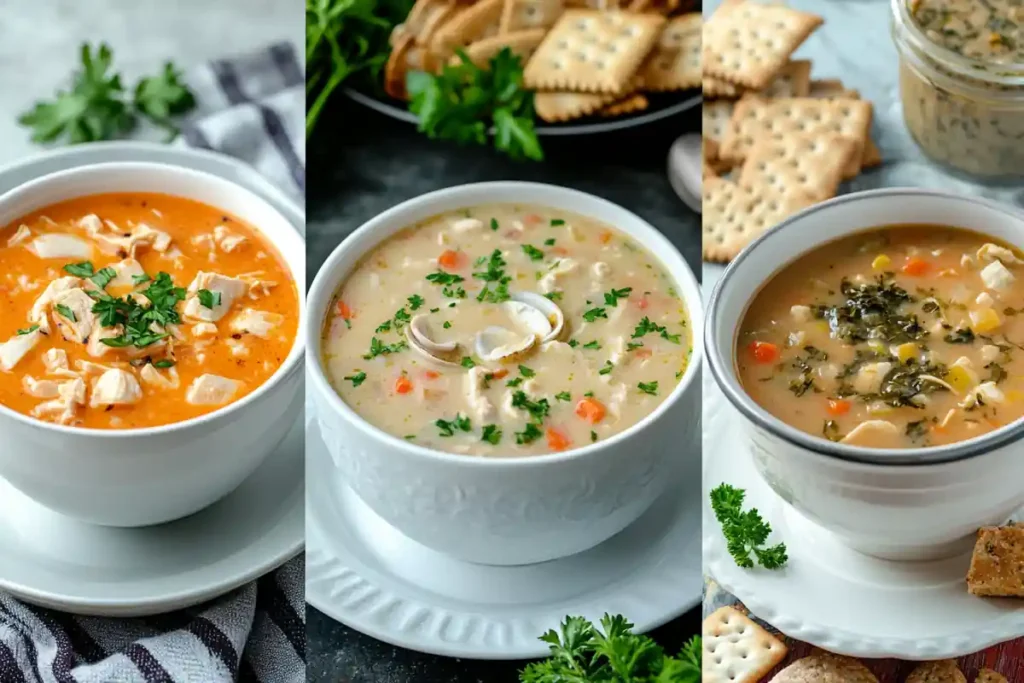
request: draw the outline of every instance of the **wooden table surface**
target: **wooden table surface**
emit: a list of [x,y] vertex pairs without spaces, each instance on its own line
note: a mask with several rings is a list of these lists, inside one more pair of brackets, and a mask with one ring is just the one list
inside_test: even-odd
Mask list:
[[[969,683],[973,683],[979,669],[988,668],[1001,673],[1011,683],[1024,683],[1024,638],[1020,638],[956,660]],[[861,660],[877,677],[880,683],[904,683],[909,674],[917,664],[894,659]],[[749,615],[785,642],[790,651],[783,663],[762,680],[769,683],[776,673],[789,664],[816,651],[814,646],[787,637],[753,614]],[[735,598],[708,579],[705,588],[703,611],[705,617],[722,606],[730,605],[747,613],[744,606]]]

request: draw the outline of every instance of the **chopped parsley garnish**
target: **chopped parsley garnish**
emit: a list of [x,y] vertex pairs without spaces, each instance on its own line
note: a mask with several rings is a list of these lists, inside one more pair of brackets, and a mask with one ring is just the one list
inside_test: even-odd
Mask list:
[[39,329],[39,325],[32,325],[31,327],[23,329],[17,329],[17,335],[26,335],[31,333]]
[[785,543],[769,547],[764,546],[772,530],[770,525],[766,523],[756,509],[742,510],[745,497],[745,491],[723,483],[710,492],[712,508],[726,538],[728,551],[740,568],[754,568],[754,558],[766,569],[779,569],[787,563],[788,559]]
[[197,293],[200,304],[207,309],[212,309],[221,304],[221,292],[215,292],[205,289],[199,289]]
[[411,311],[417,311],[425,302],[423,298],[415,294],[407,298]]
[[98,288],[103,289],[108,285],[110,281],[117,277],[117,273],[112,267],[104,267],[89,278]]
[[162,359],[152,363],[155,368],[162,369],[167,369],[172,367],[176,364],[173,360],[167,359]]
[[565,224],[565,220],[561,219],[551,219],[550,224],[552,226],[560,226]]
[[150,281],[151,279],[149,275],[144,273],[139,274],[132,275],[132,281],[134,285],[138,285],[143,284]]
[[586,397],[593,397],[594,395],[593,391],[587,391],[589,392],[585,392],[584,395]]
[[361,385],[365,380],[367,376],[365,372],[361,371],[350,376],[346,376],[342,379],[346,380],[351,381],[353,387],[357,387]]
[[563,296],[562,292],[558,291],[553,291],[543,295],[550,300],[555,301],[562,300]]
[[435,313],[439,311],[441,309],[439,308],[432,308],[428,311],[431,313]]
[[392,324],[391,320],[387,320],[377,327],[375,331],[377,333],[383,333],[388,332],[392,329]]
[[77,322],[77,318],[74,312],[70,308],[63,304],[57,304],[55,308],[63,317],[72,322]]
[[516,440],[516,444],[527,444],[531,443],[543,435],[542,431],[533,423],[528,423],[522,432],[515,432]]
[[584,349],[594,350],[598,350],[602,348],[600,343],[596,339],[583,345]]
[[606,375],[612,372],[614,365],[610,360],[607,360],[606,363],[598,372],[599,375]]
[[578,341],[574,339],[570,339],[567,343],[571,348],[575,348],[580,345]]
[[524,377],[529,378],[535,376],[535,371],[528,367],[529,366],[519,365],[518,367],[520,374]]
[[447,329],[451,328],[452,324],[450,321],[444,321],[442,325],[443,329]]
[[461,366],[465,368],[472,368],[476,366],[475,361],[471,357],[467,356],[462,358],[461,362]]
[[483,427],[482,437],[481,440],[496,446],[500,441],[502,436],[502,431],[496,424],[488,424]]
[[404,307],[395,312],[393,320],[395,329],[399,329],[406,323],[411,322],[411,316],[404,308]]
[[627,351],[631,351],[644,346],[643,342],[628,342],[626,348]]
[[376,357],[380,355],[389,355],[400,351],[406,348],[407,344],[403,341],[393,344],[387,345],[381,342],[377,337],[372,337],[369,353],[362,357],[368,360]]
[[649,333],[659,333],[662,338],[679,345],[681,334],[669,334],[665,327],[655,323],[645,316],[635,328],[632,337],[634,339],[642,337]]
[[594,322],[598,318],[606,318],[608,317],[604,308],[598,307],[586,311],[583,315],[583,319],[587,322]]
[[469,418],[458,413],[453,421],[447,421],[440,419],[436,420],[434,424],[439,428],[441,437],[449,437],[453,436],[456,430],[460,430],[464,432],[469,432],[471,428],[471,423]]
[[590,433],[591,440],[592,442],[596,442],[598,440],[598,436],[596,432],[592,430]]
[[133,297],[115,298],[102,291],[92,291],[88,293],[96,301],[91,310],[99,316],[101,326],[108,327],[122,326],[124,332],[118,336],[99,339],[104,345],[117,348],[132,346],[143,348],[159,341],[169,336],[167,332],[154,332],[152,328],[154,324],[162,328],[182,322],[177,311],[177,304],[185,299],[186,293],[184,288],[176,287],[169,274],[161,271],[157,276],[141,294],[149,301],[148,306],[140,305]]
[[958,328],[953,332],[944,336],[944,341],[951,344],[969,344],[973,343],[975,336],[973,332],[970,328]]
[[492,282],[501,281],[505,274],[503,268],[507,265],[503,257],[500,249],[495,249],[488,258],[482,265],[486,263],[487,269],[484,271],[473,272],[473,276],[486,282]]
[[554,246],[556,242],[556,238],[549,238],[544,241],[544,245],[547,246]]
[[63,266],[63,270],[70,275],[82,278],[88,278],[94,275],[94,267],[92,263],[88,261]]
[[571,401],[571,396],[570,392],[564,391],[555,395],[556,400],[568,402]]
[[627,287],[622,289],[612,289],[608,292],[604,292],[604,300],[606,305],[614,307],[617,307],[617,300],[623,298],[627,298],[632,291],[632,287]]
[[681,334],[669,334],[666,329],[662,329],[660,333],[661,337],[672,343],[680,344]]
[[506,264],[500,249],[495,249],[486,261],[486,270],[474,272],[472,276],[487,283],[476,297],[477,301],[491,303],[500,303],[509,299],[508,284],[512,279],[503,271]]
[[496,218],[491,217],[490,222],[490,227],[493,231],[497,231],[499,228],[499,223]]
[[426,280],[432,283],[446,286],[456,284],[464,281],[464,277],[457,275],[444,272],[445,271],[439,271],[427,275]]
[[543,251],[529,244],[525,244],[521,246],[524,253],[533,261],[541,261],[544,257]]
[[521,391],[516,391],[513,395],[512,406],[524,410],[530,414],[533,422],[540,424],[550,411],[550,405],[546,398],[534,401],[527,396],[525,392]]
[[442,292],[443,296],[450,298],[457,299],[462,299],[467,297],[466,293],[464,288],[460,287],[456,288],[448,287],[443,287]]
[[518,387],[522,383],[523,379],[522,377],[518,377],[513,379],[506,382],[506,387],[513,387],[511,388]]
[[640,391],[650,395],[657,395],[658,387],[658,381],[654,381],[649,383],[640,382],[637,386]]

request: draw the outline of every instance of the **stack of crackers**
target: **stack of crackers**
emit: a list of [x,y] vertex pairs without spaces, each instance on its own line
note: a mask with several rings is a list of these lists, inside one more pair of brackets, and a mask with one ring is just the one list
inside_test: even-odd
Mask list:
[[395,27],[391,37],[392,52],[385,70],[385,90],[393,97],[405,99],[405,73],[414,70],[438,73],[446,64],[459,62],[455,51],[461,48],[475,65],[483,67],[505,47],[520,57],[524,65],[524,86],[535,91],[535,109],[541,120],[558,123],[589,115],[617,116],[647,109],[649,103],[644,93],[677,91],[701,86],[701,13],[684,11],[693,4],[687,0],[620,0],[579,0],[417,0],[404,23]]
[[801,209],[835,196],[841,183],[882,162],[878,151],[869,137],[873,106],[836,80],[811,80],[811,61],[790,59],[793,53],[824,22],[821,17],[776,4],[767,5],[747,0],[726,0],[704,25],[702,54],[703,66],[702,88],[707,99],[703,106],[704,175],[702,196],[703,254],[706,261],[726,262],[734,258],[751,240]]
[[[763,679],[774,669],[785,660],[788,649],[782,641],[738,609],[724,606],[706,618],[702,628],[702,683],[755,683]],[[822,651],[792,662],[778,672],[770,679],[772,683],[878,683],[878,679],[870,669],[859,660]],[[908,676],[905,683],[967,683],[967,679],[954,660],[948,660],[920,663]],[[1009,683],[1004,676],[990,669],[980,669],[973,683]]]

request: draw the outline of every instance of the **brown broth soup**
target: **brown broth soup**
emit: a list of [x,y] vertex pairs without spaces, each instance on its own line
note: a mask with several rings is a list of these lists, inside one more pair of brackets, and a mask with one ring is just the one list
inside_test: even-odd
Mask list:
[[[415,225],[388,239],[367,256],[338,291],[323,333],[324,361],[330,381],[343,400],[364,419],[395,436],[444,451],[481,456],[531,455],[578,448],[624,431],[652,412],[675,388],[683,374],[692,349],[687,312],[670,279],[656,259],[623,234],[592,219],[546,208],[497,204],[444,214]],[[541,314],[516,302],[523,294],[536,303],[558,307],[565,322],[557,333],[551,308]]]
[[854,445],[887,448],[910,448],[942,445],[973,438],[1009,424],[1024,415],[1024,289],[1021,278],[1022,262],[1019,251],[985,236],[963,229],[931,225],[906,225],[881,228],[846,237],[804,254],[775,275],[751,302],[737,336],[736,359],[740,382],[754,401],[781,420],[809,434]]

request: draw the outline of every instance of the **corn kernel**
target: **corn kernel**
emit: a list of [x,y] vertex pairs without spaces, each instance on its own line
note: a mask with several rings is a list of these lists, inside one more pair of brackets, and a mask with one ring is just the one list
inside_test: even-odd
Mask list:
[[957,392],[962,393],[968,391],[973,385],[973,379],[970,373],[967,369],[960,366],[952,366],[944,378]]
[[919,352],[919,348],[915,343],[907,342],[896,347],[895,353],[901,364],[906,362],[911,359],[917,359]]
[[1024,392],[1016,390],[1008,390],[1005,395],[1007,402],[1012,403],[1016,403],[1024,400]]
[[987,334],[999,328],[1001,324],[1001,320],[996,312],[991,307],[978,310],[970,311],[969,316],[971,320],[971,329],[976,334]]
[[881,271],[887,268],[891,265],[891,260],[886,254],[881,254],[876,256],[871,265],[873,270],[877,271]]
[[811,326],[814,329],[822,333],[829,334],[830,332],[830,328],[828,322],[822,320],[814,322]]

